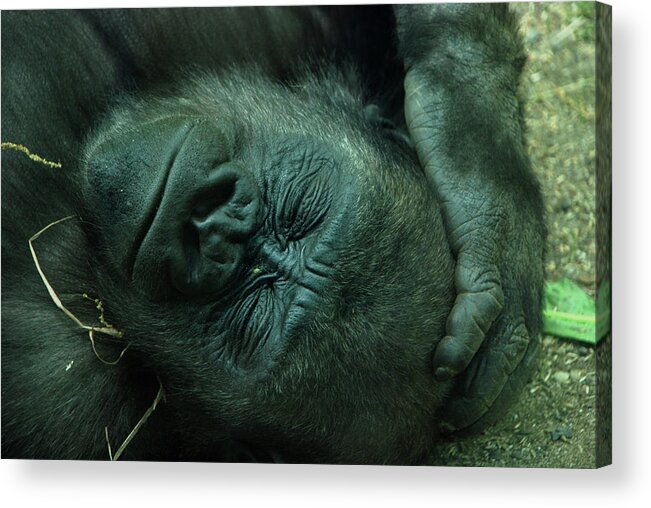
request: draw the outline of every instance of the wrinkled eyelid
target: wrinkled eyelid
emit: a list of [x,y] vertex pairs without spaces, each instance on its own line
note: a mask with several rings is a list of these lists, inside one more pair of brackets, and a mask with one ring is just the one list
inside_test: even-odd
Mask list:
[[277,227],[279,232],[291,240],[298,239],[308,234],[323,222],[331,205],[332,193],[328,183],[317,176],[304,180],[294,181],[278,204]]

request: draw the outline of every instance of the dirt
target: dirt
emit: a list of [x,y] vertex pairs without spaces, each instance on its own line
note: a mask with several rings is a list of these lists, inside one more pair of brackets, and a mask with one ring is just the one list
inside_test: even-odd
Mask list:
[[[534,169],[540,180],[546,204],[548,235],[546,274],[548,280],[570,278],[594,297],[596,282],[595,210],[596,162],[595,133],[595,40],[594,3],[513,4],[521,19],[521,27],[529,57],[522,83],[526,104],[525,115],[529,151]],[[597,359],[609,356],[610,336],[601,342],[598,348],[578,342],[544,335],[537,369],[518,401],[498,424],[480,434],[440,443],[430,461],[431,465],[572,468],[591,468],[596,466],[597,414],[595,391],[598,387],[596,372]]]

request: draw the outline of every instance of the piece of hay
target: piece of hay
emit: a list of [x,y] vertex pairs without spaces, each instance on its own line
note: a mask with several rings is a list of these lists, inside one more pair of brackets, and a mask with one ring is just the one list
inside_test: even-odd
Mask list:
[[51,298],[57,307],[80,327],[88,331],[89,337],[93,351],[99,360],[108,365],[114,365],[118,363],[128,348],[128,344],[121,352],[116,360],[112,361],[105,360],[101,357],[96,349],[94,337],[94,333],[102,333],[117,338],[121,338],[124,334],[105,321],[103,305],[100,300],[91,298],[84,294],[85,297],[95,302],[97,308],[100,312],[99,320],[103,326],[97,326],[87,325],[78,319],[70,310],[65,307],[49,282],[42,269],[34,248],[33,243],[36,240],[46,231],[52,227],[63,222],[73,218],[76,216],[68,216],[53,222],[49,224],[32,236],[28,241],[33,260],[37,270]]
[[105,427],[105,436],[107,444],[110,461],[117,461],[133,438],[148,419],[156,408],[159,402],[164,399],[164,392],[162,383],[158,377],[159,389],[153,402],[143,415],[136,425],[134,427],[114,454],[113,455],[108,433],[108,427]]
[[103,303],[100,299],[90,297],[87,293],[83,293],[82,296],[84,298],[95,303],[96,308],[99,312],[99,320],[105,327],[110,328],[114,328],[114,326],[108,323],[105,318],[105,313]]
[[98,360],[107,365],[117,365],[124,355],[129,347],[129,343],[124,347],[116,359],[112,361],[106,360],[100,355],[96,348],[94,336],[94,330],[89,330],[88,334],[92,349],[94,353]]
[[58,162],[53,162],[46,159],[38,155],[31,152],[28,148],[23,145],[11,142],[2,142],[0,145],[0,149],[4,150],[6,149],[18,151],[23,153],[32,160],[36,162],[40,163],[53,168],[61,168],[62,164]]
[[[97,350],[94,338],[94,330],[88,330],[89,338],[94,353],[101,362],[110,365],[116,365],[121,359],[129,347],[128,344],[120,353],[116,360],[110,361],[103,359]],[[107,322],[105,318],[103,303],[100,299],[95,299],[83,292],[83,297],[88,300],[94,302],[96,307],[100,314],[98,318],[105,328],[115,329],[113,325]]]
[[[96,350],[94,337],[94,333],[102,333],[114,337],[121,338],[124,334],[108,322],[105,317],[103,303],[98,299],[92,298],[85,293],[81,296],[95,303],[99,315],[99,321],[103,326],[98,327],[85,324],[74,315],[70,310],[65,307],[49,282],[42,269],[34,248],[33,242],[49,229],[54,226],[75,217],[76,216],[68,216],[51,223],[33,235],[28,241],[31,254],[37,270],[51,298],[57,307],[80,327],[88,331],[90,341],[94,353],[99,360],[108,365],[114,365],[118,363],[128,348],[129,344],[124,348],[117,359],[111,362],[104,360]],[[156,408],[159,402],[164,399],[164,392],[162,383],[158,377],[159,389],[153,402],[119,447],[115,454],[113,454],[108,434],[108,427],[105,427],[105,435],[108,447],[110,461],[117,461],[128,445]],[[72,361],[66,366],[66,372],[73,365]]]

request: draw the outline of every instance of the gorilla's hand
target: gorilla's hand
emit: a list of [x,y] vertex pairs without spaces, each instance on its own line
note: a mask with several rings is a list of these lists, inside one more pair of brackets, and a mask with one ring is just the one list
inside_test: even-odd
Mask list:
[[405,62],[405,115],[407,126],[422,165],[440,198],[450,244],[457,261],[455,276],[457,299],[447,321],[447,333],[434,351],[433,364],[436,377],[441,380],[459,375],[455,394],[441,413],[443,432],[481,427],[502,411],[525,381],[539,341],[544,231],[541,199],[537,183],[530,170],[522,135],[521,106],[517,96],[518,81],[524,59],[513,20],[505,5],[476,4],[397,6],[396,11],[401,49]]

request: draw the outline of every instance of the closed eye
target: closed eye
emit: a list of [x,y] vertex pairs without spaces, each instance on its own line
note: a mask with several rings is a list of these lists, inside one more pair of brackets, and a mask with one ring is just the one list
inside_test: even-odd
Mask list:
[[294,158],[285,158],[283,162],[288,169],[288,174],[284,182],[276,192],[277,200],[275,216],[275,229],[282,238],[291,241],[301,239],[316,229],[325,219],[333,199],[333,179],[336,173],[333,160],[311,148],[307,148],[294,153]]

